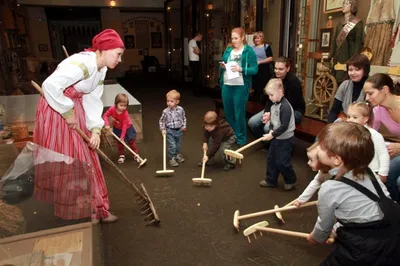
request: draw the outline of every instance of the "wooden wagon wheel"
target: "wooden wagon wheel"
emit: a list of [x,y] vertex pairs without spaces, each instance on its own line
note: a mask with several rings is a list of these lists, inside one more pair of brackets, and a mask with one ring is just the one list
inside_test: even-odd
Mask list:
[[333,99],[335,95],[337,87],[337,83],[335,78],[330,74],[329,73],[325,73],[321,75],[315,80],[315,81],[313,89],[314,95],[319,104],[324,104],[329,103],[330,106],[331,99]]

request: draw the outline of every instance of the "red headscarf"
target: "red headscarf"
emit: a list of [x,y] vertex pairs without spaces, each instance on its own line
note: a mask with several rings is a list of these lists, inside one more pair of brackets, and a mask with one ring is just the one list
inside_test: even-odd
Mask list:
[[90,51],[94,51],[98,50],[102,51],[103,50],[109,50],[119,48],[125,48],[124,44],[118,33],[114,30],[110,29],[106,29],[95,36],[92,41],[92,47],[86,50]]

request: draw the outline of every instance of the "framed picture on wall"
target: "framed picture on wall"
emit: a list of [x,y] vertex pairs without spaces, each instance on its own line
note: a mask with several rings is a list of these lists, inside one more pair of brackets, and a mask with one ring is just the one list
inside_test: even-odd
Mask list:
[[134,35],[125,35],[124,38],[125,48],[128,49],[134,49],[135,47]]
[[151,47],[154,48],[162,48],[162,33],[160,32],[151,32]]
[[323,9],[324,14],[338,12],[342,10],[343,2],[343,0],[323,0],[324,2],[324,11]]
[[333,28],[322,28],[320,31],[320,40],[319,38],[320,44],[320,51],[323,52],[328,52],[330,51],[333,35]]

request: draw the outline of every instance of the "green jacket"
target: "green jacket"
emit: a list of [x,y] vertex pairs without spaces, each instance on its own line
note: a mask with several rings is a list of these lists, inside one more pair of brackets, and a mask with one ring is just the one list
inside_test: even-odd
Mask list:
[[[246,44],[244,47],[241,60],[242,73],[244,82],[244,86],[246,89],[250,89],[252,80],[252,75],[256,75],[258,71],[258,61],[256,55],[254,51],[251,47]],[[228,62],[228,59],[232,50],[233,50],[233,47],[227,47],[222,57],[222,61],[226,63]],[[221,71],[221,75],[220,82],[221,86],[223,86],[225,69],[224,69],[220,67]]]

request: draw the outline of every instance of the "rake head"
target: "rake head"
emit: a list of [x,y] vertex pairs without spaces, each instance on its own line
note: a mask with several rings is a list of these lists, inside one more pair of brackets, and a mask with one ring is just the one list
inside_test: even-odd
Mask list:
[[204,178],[192,178],[193,185],[202,186],[211,186],[212,179]]
[[[285,223],[285,222],[281,213],[282,212],[276,212],[275,214],[278,219],[283,223]],[[274,209],[279,209],[279,207],[280,206],[276,205],[275,204]]]
[[156,175],[160,177],[166,177],[173,176],[174,172],[174,170],[158,170],[157,172],[156,170]]
[[233,158],[231,157],[241,160],[244,158],[243,154],[240,153],[232,150],[227,149],[225,150],[224,151],[224,152],[227,157]]
[[148,159],[143,159],[140,163],[138,167],[139,168],[145,164],[146,164],[147,160]]
[[257,239],[257,237],[256,233],[259,232],[261,237],[262,235],[263,237],[262,231],[257,230],[257,227],[266,227],[270,224],[266,221],[262,221],[262,222],[257,223],[247,228],[243,231],[243,235],[246,237],[247,237],[249,243],[251,243],[251,236],[254,236],[254,239]]
[[147,225],[158,225],[160,222],[160,220],[154,206],[152,201],[143,183],[140,186],[141,190],[146,198],[139,196],[137,200],[138,202],[143,204],[142,208],[141,209],[141,214],[145,216],[144,221],[148,221]]
[[239,218],[238,218],[240,214],[239,210],[237,210],[234,212],[233,223],[233,224],[237,231],[239,232],[240,230]]

